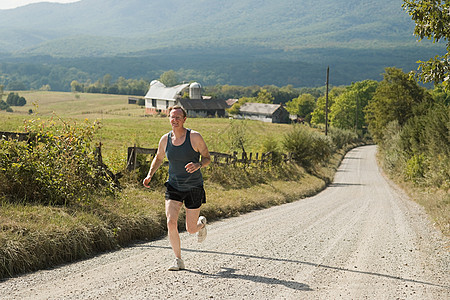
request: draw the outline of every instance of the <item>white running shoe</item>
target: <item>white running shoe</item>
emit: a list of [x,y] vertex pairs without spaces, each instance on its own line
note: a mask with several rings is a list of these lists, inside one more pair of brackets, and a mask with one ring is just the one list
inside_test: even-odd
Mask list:
[[206,239],[207,233],[206,225],[207,221],[206,217],[202,216],[200,216],[199,219],[199,223],[200,223],[204,224],[203,228],[200,229],[197,234],[198,240],[199,243],[203,242]]
[[175,271],[184,270],[185,268],[184,262],[181,258],[177,258],[173,261],[175,262],[167,269],[170,271]]

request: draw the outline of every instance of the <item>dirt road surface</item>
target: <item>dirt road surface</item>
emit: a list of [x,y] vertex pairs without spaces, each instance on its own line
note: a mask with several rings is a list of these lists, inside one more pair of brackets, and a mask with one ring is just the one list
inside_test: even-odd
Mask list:
[[173,260],[173,255],[167,239],[137,244],[131,247],[83,261],[11,279],[0,283],[0,299],[450,299],[450,260],[448,240],[435,230],[421,207],[410,200],[382,176],[375,160],[376,146],[365,146],[350,151],[340,166],[333,184],[319,195],[284,205],[212,223],[208,227],[208,237],[204,243],[198,244],[194,235],[183,233],[181,237],[186,270],[173,273],[166,270]]

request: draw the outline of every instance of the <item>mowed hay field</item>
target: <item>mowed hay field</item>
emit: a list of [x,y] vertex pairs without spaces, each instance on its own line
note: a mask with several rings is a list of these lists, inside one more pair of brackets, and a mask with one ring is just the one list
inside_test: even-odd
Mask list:
[[[25,91],[27,92],[17,92],[27,100],[27,104],[23,107],[13,107],[13,113],[0,112],[0,117],[2,121],[0,125],[0,131],[21,131],[25,120],[40,118],[61,118],[65,120],[76,120],[83,121],[87,119],[91,122],[99,121],[102,125],[94,141],[102,143],[102,148],[106,161],[109,155],[116,157],[122,154],[125,161],[127,148],[135,145],[146,148],[156,148],[161,136],[171,130],[167,117],[145,115],[145,109],[137,105],[128,104],[128,95],[80,94],[59,92]],[[232,122],[245,123],[247,145],[246,152],[261,152],[264,141],[271,138],[280,143],[284,133],[290,129],[292,125],[267,123],[256,121],[230,120],[226,118],[188,118],[185,126],[200,132],[205,140],[210,151],[231,153],[231,144],[229,136]],[[29,109],[33,110],[33,114],[29,114]]]

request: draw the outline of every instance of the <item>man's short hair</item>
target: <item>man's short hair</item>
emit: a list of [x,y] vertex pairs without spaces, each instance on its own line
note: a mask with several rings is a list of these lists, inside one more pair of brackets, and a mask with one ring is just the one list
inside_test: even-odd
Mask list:
[[187,115],[187,113],[184,108],[179,105],[175,105],[168,108],[169,115],[171,111],[175,109],[179,109],[182,110],[183,116],[184,117],[188,116]]

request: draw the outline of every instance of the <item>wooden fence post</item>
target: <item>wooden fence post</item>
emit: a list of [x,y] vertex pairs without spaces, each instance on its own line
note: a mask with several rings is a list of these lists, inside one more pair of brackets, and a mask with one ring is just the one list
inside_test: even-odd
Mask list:
[[133,147],[128,147],[127,164],[127,169],[128,171],[132,171],[135,169],[136,163],[136,148],[135,146]]
[[128,147],[127,166],[127,171],[131,171],[135,170],[138,166],[137,165],[138,161],[137,160],[137,156],[138,154],[155,155],[157,151],[157,149],[140,148],[135,145],[136,146],[130,147]]
[[102,165],[103,164],[102,155],[101,151],[102,143],[100,142],[98,147],[96,147],[96,152],[98,165]]
[[246,162],[248,161],[247,153],[246,152],[242,152],[241,161],[245,163]]

